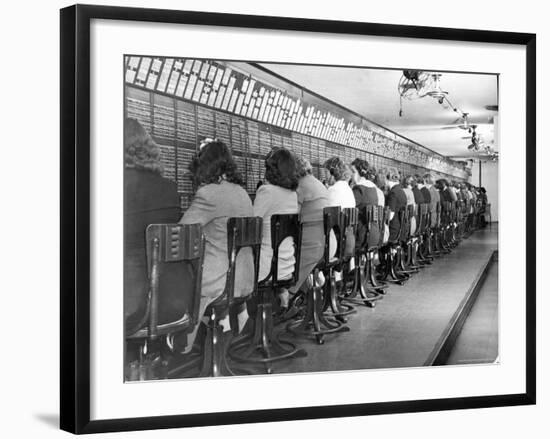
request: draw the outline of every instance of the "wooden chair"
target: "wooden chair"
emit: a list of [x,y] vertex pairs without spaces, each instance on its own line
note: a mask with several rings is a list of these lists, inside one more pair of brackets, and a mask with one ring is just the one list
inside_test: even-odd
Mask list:
[[406,258],[403,264],[401,264],[401,270],[408,273],[418,272],[420,268],[424,268],[417,262],[417,257],[418,245],[420,237],[420,230],[421,228],[419,210],[419,205],[409,205],[407,206],[409,221],[411,221],[414,217],[416,225],[416,229],[413,233],[412,229],[409,233],[408,238],[404,243],[406,247]]
[[[174,376],[180,376],[197,365],[199,369],[198,377],[243,375],[251,373],[249,369],[241,368],[237,365],[230,365],[228,361],[226,338],[220,321],[229,316],[231,329],[234,334],[238,333],[237,315],[246,305],[246,300],[252,295],[256,295],[258,286],[259,259],[262,239],[262,217],[230,217],[227,222],[228,267],[225,286],[222,294],[207,306],[205,313],[209,318],[206,328],[206,334],[203,348],[198,357],[184,363],[173,371]],[[250,294],[239,297],[234,297],[235,287],[235,278],[239,251],[244,248],[251,248],[253,256],[253,266],[248,268],[254,273]]]
[[442,206],[441,202],[437,202],[436,207],[436,216],[435,225],[432,232],[433,246],[433,252],[434,256],[440,256],[450,251],[444,248],[444,240],[443,235],[444,231]]
[[460,214],[460,201],[456,201],[451,203],[451,232],[452,230],[451,237],[451,245],[456,248],[460,242],[461,238],[459,234],[459,226],[461,221]]
[[[333,274],[333,269],[341,264],[342,254],[342,237],[341,207],[325,207],[323,212],[324,222],[325,239],[324,248],[324,255],[321,261],[313,271],[307,278],[306,305],[305,316],[292,322],[287,325],[287,330],[294,334],[304,336],[314,336],[318,344],[324,344],[324,335],[340,332],[344,332],[349,331],[349,327],[343,325],[343,323],[332,317],[323,314],[324,303],[323,296],[323,289],[325,295],[330,293],[331,289],[335,288],[335,280]],[[335,233],[338,246],[335,256],[331,258],[330,253],[330,234],[331,230]],[[320,271],[324,272],[325,282],[324,286],[319,286],[317,279]]]
[[457,213],[457,217],[456,240],[459,244],[463,239],[469,235],[469,216],[470,200],[459,200],[456,204]]
[[416,217],[416,205],[408,205],[402,213],[401,216],[401,224],[400,243],[396,257],[396,271],[398,275],[408,278],[413,274],[419,271],[418,265],[415,265],[413,261],[413,252],[416,241],[416,230],[413,235],[410,225],[411,219]]
[[371,205],[362,207],[359,211],[359,223],[364,231],[364,235],[360,234],[356,237],[363,240],[356,247],[354,278],[352,290],[350,295],[345,299],[355,304],[360,304],[372,308],[376,306],[376,301],[381,299],[387,285],[379,282],[376,278],[376,270],[374,264],[375,257],[383,244],[385,223],[384,219],[385,211],[384,207]]
[[[356,240],[356,234],[358,223],[358,208],[343,208],[340,213],[340,227],[339,240],[337,254],[339,261],[329,273],[333,281],[328,285],[330,288],[324,295],[324,303],[323,310],[326,311],[330,308],[331,312],[330,315],[340,321],[346,323],[346,316],[355,312],[355,308],[348,303],[343,303],[346,293],[347,278],[349,271],[349,264],[351,260],[355,256]],[[335,282],[334,271],[341,272],[341,280]]]
[[[231,358],[240,362],[263,364],[267,373],[272,373],[272,363],[280,360],[307,355],[305,351],[297,348],[293,343],[278,336],[274,335],[273,322],[273,301],[281,288],[289,288],[298,282],[300,259],[300,248],[302,229],[298,214],[279,214],[271,216],[271,242],[273,253],[269,275],[263,280],[259,282],[257,295],[253,299],[256,303],[256,310],[254,314],[254,332],[250,335],[244,335],[236,339],[231,345],[229,352]],[[291,276],[284,279],[278,279],[279,250],[282,243],[286,238],[291,238],[293,242],[295,264]]]
[[397,237],[393,241],[389,241],[381,250],[383,265],[383,270],[380,279],[381,281],[395,283],[402,286],[410,276],[400,269],[404,256],[403,253],[402,241],[406,241],[410,232],[410,228],[408,220],[407,208],[403,208],[393,214],[398,216],[400,227]]
[[452,203],[448,201],[441,202],[441,240],[442,248],[450,252],[453,242],[452,241],[452,230],[453,224],[452,207]]
[[[149,287],[146,311],[140,323],[134,328],[130,328],[126,335],[127,343],[140,345],[139,379],[164,378],[168,377],[174,337],[183,336],[192,331],[199,319],[199,307],[205,243],[201,225],[197,224],[188,225],[174,224],[152,224],[146,228],[146,250]],[[179,270],[192,274],[189,284],[183,285],[165,285],[167,277],[177,275]],[[180,318],[170,322],[159,323],[159,309],[176,306],[182,308],[173,310],[176,316],[179,312]],[[167,288],[176,288],[181,291],[181,299],[174,303],[170,298],[171,294],[167,294]],[[155,357],[160,361],[159,368],[153,371]]]

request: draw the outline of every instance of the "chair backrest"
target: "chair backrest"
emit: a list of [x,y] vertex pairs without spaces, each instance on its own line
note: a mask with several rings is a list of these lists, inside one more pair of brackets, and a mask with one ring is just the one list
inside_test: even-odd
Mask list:
[[[146,251],[150,288],[147,308],[148,312],[147,325],[150,338],[157,334],[159,323],[159,309],[172,309],[171,314],[179,314],[181,319],[186,313],[195,324],[198,320],[205,241],[200,224],[183,225],[179,224],[150,224],[146,230]],[[178,276],[183,272],[191,274],[191,279],[184,276],[185,285],[181,284],[182,276]],[[173,310],[174,306],[181,306],[181,309]],[[179,270],[174,268],[178,265]]]
[[260,251],[262,240],[262,217],[230,217],[227,222],[228,263],[228,268],[224,296],[229,305],[234,296],[235,280],[237,257],[240,250],[244,248],[251,248],[253,255],[253,261],[254,279],[251,294],[255,294],[258,286],[259,264]]
[[426,231],[429,226],[429,205],[426,203],[421,203],[418,208],[418,219],[419,217],[417,228],[418,226],[419,233],[423,233],[426,232]]
[[343,231],[342,236],[342,241],[341,245],[342,249],[342,257],[347,259],[353,256],[355,252],[356,240],[356,233],[359,222],[359,210],[356,208],[344,208],[341,212],[341,223]]
[[[299,219],[299,214],[276,214],[271,216],[271,242],[273,253],[271,264],[271,272],[266,278],[266,282],[268,282],[274,287],[291,286],[298,282],[301,245],[302,225]],[[278,277],[279,251],[281,243],[288,237],[292,238],[293,243],[295,263],[292,278],[279,280]]]
[[336,238],[337,248],[334,257],[337,260],[341,260],[342,256],[342,239],[343,233],[341,211],[341,206],[331,206],[323,208],[323,217],[325,237],[324,256],[324,265],[329,265],[331,262],[330,253],[330,232],[332,231]]
[[407,208],[407,213],[409,228],[409,236],[413,235],[412,231],[410,227],[411,226],[412,218],[414,218],[416,228],[414,232],[414,236],[418,234],[418,226],[417,205],[408,205]]
[[381,218],[380,225],[381,231],[380,236],[379,247],[383,246],[385,242],[384,240],[387,228],[389,233],[390,212],[391,212],[389,207],[387,206],[378,206],[378,210],[379,218]]
[[406,241],[409,237],[410,233],[410,213],[408,206],[403,208],[398,212],[400,224],[400,228],[398,240],[402,241]]
[[451,207],[452,203],[449,201],[444,201],[442,204],[442,222],[443,226],[447,226],[452,220],[452,212]]
[[384,207],[376,205],[369,205],[364,208],[365,212],[364,214],[367,226],[366,247],[371,250],[381,245],[383,241],[384,225]]

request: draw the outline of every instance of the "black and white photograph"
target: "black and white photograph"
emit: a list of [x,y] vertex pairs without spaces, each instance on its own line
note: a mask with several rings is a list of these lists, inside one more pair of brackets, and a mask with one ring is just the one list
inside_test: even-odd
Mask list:
[[123,154],[124,214],[123,332],[124,366],[120,380],[130,382],[271,374],[306,374],[394,368],[457,367],[499,363],[499,74],[450,71],[420,69],[413,65],[394,68],[194,58],[145,53],[123,55],[120,81],[125,89],[120,121],[124,135],[123,152],[114,144],[112,154]]

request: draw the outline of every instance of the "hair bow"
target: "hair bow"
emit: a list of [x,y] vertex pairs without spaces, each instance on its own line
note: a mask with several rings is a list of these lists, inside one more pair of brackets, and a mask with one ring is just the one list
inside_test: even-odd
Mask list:
[[214,142],[218,142],[220,140],[217,138],[204,138],[201,142],[199,147],[199,151],[201,150],[207,145]]

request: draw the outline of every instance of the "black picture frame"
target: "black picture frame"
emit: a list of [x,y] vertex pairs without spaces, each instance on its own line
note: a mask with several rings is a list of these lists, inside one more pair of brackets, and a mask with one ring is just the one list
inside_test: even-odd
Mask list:
[[[184,427],[352,416],[535,404],[536,398],[536,245],[536,177],[536,34],[336,21],[168,10],[79,5],[60,10],[60,59],[61,203],[61,271],[60,312],[61,318],[60,425],[63,430],[75,433],[89,433]],[[93,19],[134,21],[299,31],[456,41],[512,44],[526,46],[526,171],[529,179],[526,183],[526,359],[525,393],[503,395],[373,403],[216,413],[188,414],[124,419],[90,420],[90,188],[90,23]]]

